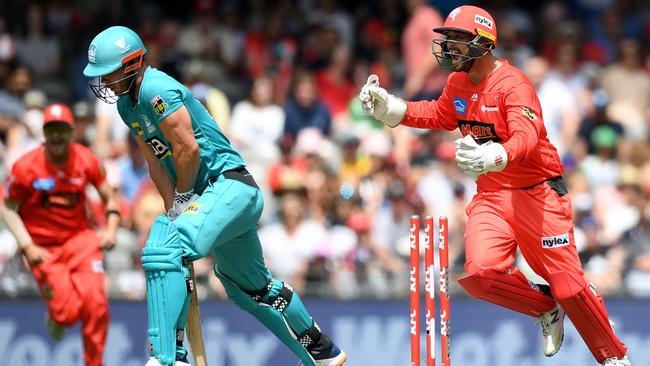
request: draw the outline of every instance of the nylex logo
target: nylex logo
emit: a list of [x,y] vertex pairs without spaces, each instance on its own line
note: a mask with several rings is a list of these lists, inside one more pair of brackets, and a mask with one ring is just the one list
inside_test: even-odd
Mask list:
[[486,26],[487,28],[491,29],[493,28],[492,23],[489,19],[483,16],[476,14],[475,17],[475,23]]
[[545,249],[555,248],[559,247],[568,246],[570,242],[569,241],[569,237],[568,233],[567,233],[559,235],[550,237],[542,237],[541,240],[542,247]]

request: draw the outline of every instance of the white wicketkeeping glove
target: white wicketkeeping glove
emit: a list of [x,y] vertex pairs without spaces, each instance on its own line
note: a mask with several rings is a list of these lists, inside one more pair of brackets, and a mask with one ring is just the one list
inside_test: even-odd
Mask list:
[[407,106],[404,101],[390,94],[383,88],[379,86],[379,80],[377,75],[371,74],[368,78],[367,82],[362,88],[359,94],[359,98],[362,105],[362,112],[364,115],[371,116],[390,127],[395,127],[400,124],[406,113]]
[[175,194],[173,204],[173,206],[168,210],[167,215],[172,221],[179,217],[192,202],[201,196],[194,194],[193,190],[185,192],[179,192],[175,190]]
[[506,166],[508,162],[508,156],[503,146],[498,143],[494,143],[490,141],[479,146],[471,135],[468,135],[455,141],[456,147],[456,158],[457,166],[464,172],[476,180],[480,174],[484,174],[490,172],[497,172],[503,170]]

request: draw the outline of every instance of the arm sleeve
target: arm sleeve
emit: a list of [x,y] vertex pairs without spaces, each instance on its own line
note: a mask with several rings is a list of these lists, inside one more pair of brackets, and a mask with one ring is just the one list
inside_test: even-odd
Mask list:
[[538,99],[532,86],[527,84],[520,84],[505,95],[504,102],[504,108],[506,112],[506,117],[510,139],[502,145],[506,151],[510,162],[523,160],[536,146],[544,128],[541,116],[541,107]]
[[458,128],[455,112],[453,105],[445,87],[441,95],[437,100],[427,101],[407,102],[407,109],[406,114],[401,124],[412,127],[446,130],[450,131]]
[[147,114],[153,117],[153,122],[157,125],[164,119],[184,105],[185,91],[184,87],[173,80],[161,79],[157,79],[151,81],[143,92],[144,101],[148,104],[147,108],[152,112]]

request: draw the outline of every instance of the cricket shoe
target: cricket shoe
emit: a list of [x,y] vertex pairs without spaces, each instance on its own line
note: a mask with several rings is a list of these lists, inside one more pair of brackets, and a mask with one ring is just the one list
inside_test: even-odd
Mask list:
[[550,357],[556,354],[560,350],[564,336],[564,329],[563,325],[565,314],[564,310],[558,305],[552,311],[543,313],[538,318],[538,319],[542,329],[542,349],[545,356]]
[[[145,366],[164,366],[159,360],[154,357],[150,357]],[[173,366],[191,366],[190,363],[176,360]]]
[[614,358],[612,358],[606,359],[602,365],[605,366],[631,366],[631,363],[627,357],[628,356],[624,356],[622,359]]
[[56,322],[50,317],[49,313],[46,313],[45,319],[45,323],[48,334],[54,339],[58,341],[59,340],[60,340],[64,337],[65,333],[65,327],[62,325]]
[[[324,337],[327,340],[324,343],[327,345],[324,347],[318,347],[321,345],[319,344],[310,352],[315,362],[315,366],[341,366],[345,363],[347,359],[347,355],[334,344],[327,336],[323,334],[321,341]],[[304,366],[304,363],[299,363],[299,366]]]

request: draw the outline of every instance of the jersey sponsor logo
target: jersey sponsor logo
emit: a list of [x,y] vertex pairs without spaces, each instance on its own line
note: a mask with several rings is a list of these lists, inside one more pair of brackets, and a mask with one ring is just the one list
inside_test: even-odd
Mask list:
[[530,109],[526,107],[523,107],[522,110],[522,114],[527,117],[532,121],[536,120],[537,118],[536,114]]
[[469,134],[473,136],[476,141],[480,144],[484,143],[488,141],[499,142],[503,140],[496,134],[495,128],[493,124],[475,121],[459,120],[458,121],[459,128],[463,136],[465,136]]
[[92,43],[89,47],[88,52],[88,61],[92,63],[95,63],[96,61],[96,46],[93,44]]
[[486,112],[498,112],[498,106],[490,106],[482,105],[481,107],[481,111]]
[[139,122],[134,122],[130,123],[131,127],[135,130],[138,136],[142,136],[144,135],[144,131],[141,126]]
[[146,115],[142,114],[140,117],[143,119],[145,126],[147,132],[151,134],[154,133],[155,133],[156,129],[155,126],[154,126]]
[[197,203],[193,203],[187,207],[184,211],[183,213],[187,213],[189,214],[196,215],[198,212],[201,206],[201,204]]
[[457,113],[461,114],[465,114],[466,112],[466,107],[467,103],[465,99],[454,97],[453,100],[454,106]]
[[41,203],[43,207],[48,208],[72,208],[76,206],[81,200],[81,192],[55,192],[53,193],[44,193],[41,199]]
[[542,248],[546,249],[550,249],[555,248],[567,246],[570,244],[568,232],[564,234],[548,237],[541,237]]
[[35,190],[39,190],[48,191],[54,189],[55,185],[56,185],[55,180],[55,179],[51,177],[46,177],[48,178],[38,178],[33,180],[32,182],[32,186]]
[[491,21],[487,18],[481,15],[477,14],[475,14],[475,18],[474,20],[476,24],[482,25],[490,29],[493,29],[492,21]]
[[156,113],[161,115],[165,112],[169,105],[164,101],[160,95],[158,95],[155,97],[150,101],[153,108]]
[[152,137],[146,141],[152,149],[156,157],[161,160],[171,155],[171,151],[165,142],[163,142],[160,138],[156,137]]

